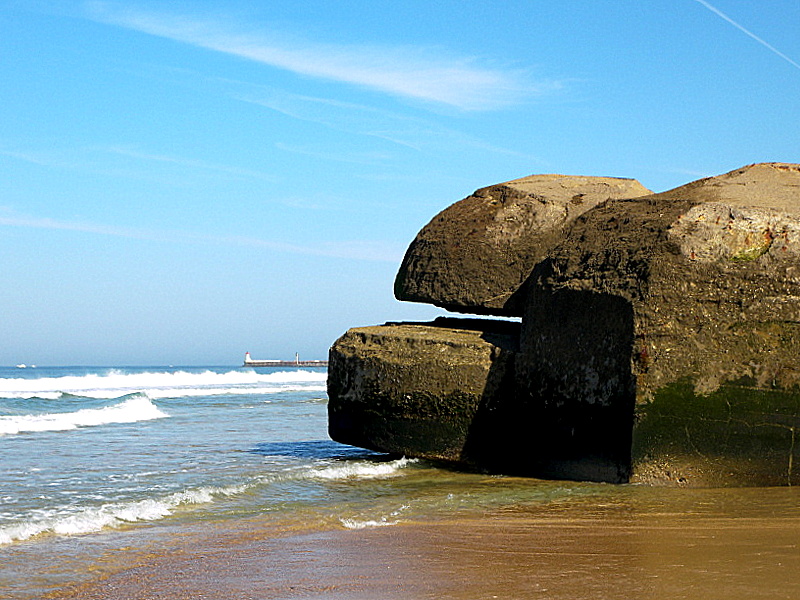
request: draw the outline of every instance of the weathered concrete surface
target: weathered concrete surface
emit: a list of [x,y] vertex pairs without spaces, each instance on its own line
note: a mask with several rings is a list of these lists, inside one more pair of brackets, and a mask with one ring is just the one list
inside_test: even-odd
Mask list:
[[400,300],[429,303],[457,312],[521,317],[525,305],[520,300],[519,288],[534,267],[561,238],[565,227],[579,215],[609,199],[643,196],[652,193],[635,180],[605,177],[550,175],[534,175],[481,189],[444,210],[422,229],[408,249],[395,281],[395,296]]
[[633,435],[631,476],[634,481],[677,482],[698,485],[780,485],[800,483],[800,445],[795,444],[795,433],[800,427],[800,222],[800,164],[758,164],[640,199],[608,201],[579,217],[564,239],[536,268],[531,278],[516,369],[519,402],[540,403],[545,420],[563,425],[541,428],[541,450],[555,449],[554,462],[568,477],[578,449],[599,451],[624,472],[625,456],[613,440],[624,434],[613,426],[632,407]]
[[[562,289],[557,291],[532,292],[521,338],[521,347],[515,361],[516,385],[516,404],[529,406],[530,419],[523,426],[532,442],[529,450],[537,459],[538,469],[528,474],[545,478],[589,480],[622,483],[629,481],[631,469],[631,438],[635,392],[635,378],[630,369],[634,330],[632,305],[616,295]],[[521,430],[511,433],[517,437]]]
[[[800,326],[800,165],[772,163],[752,165],[655,195],[627,194],[602,201],[556,194],[561,204],[531,190],[563,185],[581,178],[525,180],[484,189],[440,214],[412,243],[397,279],[397,297],[478,313],[522,314],[522,327],[490,321],[441,321],[436,324],[399,324],[351,330],[333,345],[329,370],[330,434],[337,441],[389,452],[445,460],[496,471],[542,477],[687,485],[796,485],[800,476]],[[576,201],[592,205],[585,212]]]
[[481,429],[474,424],[486,419],[476,419],[477,415],[491,412],[492,405],[510,393],[513,382],[513,355],[518,347],[519,323],[461,319],[438,319],[432,323],[398,323],[351,329],[335,342],[330,351],[328,372],[329,432],[332,439],[343,443],[390,453],[470,464],[480,464],[490,460],[480,454],[470,456],[470,449],[491,446],[480,441]]

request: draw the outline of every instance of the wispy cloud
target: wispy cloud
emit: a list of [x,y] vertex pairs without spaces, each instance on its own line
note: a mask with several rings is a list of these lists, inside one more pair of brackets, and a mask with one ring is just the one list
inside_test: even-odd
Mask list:
[[232,95],[235,99],[267,108],[292,118],[321,125],[340,132],[377,138],[419,152],[430,152],[445,151],[449,154],[453,152],[453,148],[471,148],[493,153],[521,157],[535,164],[546,164],[541,158],[498,146],[429,120],[360,104],[293,94],[249,86],[251,91]]
[[764,40],[747,29],[714,6],[704,0],[694,0],[750,37],[762,45],[781,58],[788,62],[795,67],[800,69],[800,64]]
[[376,152],[328,152],[320,151],[316,146],[312,147],[293,145],[277,142],[275,145],[276,148],[283,151],[301,155],[330,161],[356,164],[371,165],[382,164],[392,159],[392,156],[386,153]]
[[138,238],[153,237],[144,235],[143,232],[133,229],[101,225],[77,221],[61,221],[45,217],[36,217],[18,214],[5,206],[0,211],[0,226],[7,226],[41,229],[74,231],[79,232],[113,236],[118,237]]
[[55,156],[52,150],[47,152],[33,151],[35,152],[27,151],[8,150],[0,148],[0,156],[5,156],[42,167],[53,167],[70,169],[79,166],[79,163]]
[[405,248],[383,241],[361,240],[345,240],[308,245],[300,245],[244,236],[230,236],[196,233],[183,231],[155,230],[123,227],[80,221],[67,221],[21,214],[8,207],[0,207],[0,226],[69,231],[100,235],[152,241],[191,244],[203,244],[212,243],[226,245],[265,249],[287,253],[347,259],[397,263],[401,259]]
[[[0,147],[0,155],[43,167],[67,170],[89,172],[97,174],[156,181],[173,185],[186,185],[187,181],[195,182],[198,174],[222,175],[234,179],[255,179],[275,183],[279,178],[271,174],[261,171],[210,162],[194,158],[143,151],[133,146],[112,144],[95,146],[62,148],[50,147],[45,150],[16,150]],[[160,176],[155,178],[150,164],[147,169],[136,168],[143,163],[158,163],[171,167],[169,176]],[[188,180],[185,175],[186,170],[191,173],[192,179]]]
[[484,110],[501,108],[558,86],[552,82],[533,83],[525,71],[484,66],[475,57],[447,57],[442,48],[327,44],[294,38],[277,32],[268,32],[221,19],[202,18],[137,10],[106,2],[92,2],[87,5],[89,16],[95,20],[255,61],[298,74],[356,85],[402,97],[442,104],[464,110]]
[[47,163],[42,158],[26,153],[12,151],[0,150],[0,155],[1,155],[38,165],[44,165]]
[[200,160],[168,155],[154,154],[140,151],[130,147],[122,146],[110,146],[103,149],[110,153],[130,158],[146,161],[158,162],[196,169],[217,172],[234,176],[261,179],[268,181],[277,181],[276,177],[262,172],[225,165],[210,163]]

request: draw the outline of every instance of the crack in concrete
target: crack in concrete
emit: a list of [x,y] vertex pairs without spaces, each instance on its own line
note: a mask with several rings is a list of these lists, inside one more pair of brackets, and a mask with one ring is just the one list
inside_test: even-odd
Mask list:
[[796,437],[795,434],[796,430],[795,427],[790,427],[791,435],[791,440],[789,456],[788,462],[787,479],[787,485],[792,487],[793,464],[793,460],[795,444]]

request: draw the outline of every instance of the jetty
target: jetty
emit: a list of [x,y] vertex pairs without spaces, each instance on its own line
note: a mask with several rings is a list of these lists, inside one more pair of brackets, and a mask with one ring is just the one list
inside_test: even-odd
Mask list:
[[324,360],[300,360],[299,353],[296,353],[294,360],[262,360],[252,359],[250,353],[246,351],[243,366],[246,367],[328,367],[328,361]]

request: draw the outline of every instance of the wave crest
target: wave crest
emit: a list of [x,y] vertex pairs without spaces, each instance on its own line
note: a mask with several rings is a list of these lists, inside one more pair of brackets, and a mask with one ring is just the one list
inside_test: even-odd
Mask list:
[[280,371],[269,373],[259,373],[251,369],[240,369],[223,372],[208,370],[200,372],[182,371],[160,371],[129,373],[113,369],[103,374],[90,374],[78,376],[44,377],[32,379],[22,378],[0,378],[0,398],[35,398],[58,399],[62,394],[92,398],[111,399],[135,392],[143,392],[152,398],[238,394],[258,394],[311,389],[317,391],[325,391],[326,372],[308,371]]
[[399,476],[399,471],[411,464],[416,464],[417,459],[404,458],[386,462],[369,462],[365,461],[351,462],[345,462],[344,464],[311,469],[309,473],[310,478],[331,480],[354,479],[372,479]]
[[122,402],[117,404],[100,408],[84,409],[67,413],[54,413],[38,415],[28,415],[0,416],[0,436],[32,432],[63,431],[84,427],[96,426],[117,423],[130,423],[168,417],[144,394],[132,394]]
[[[161,497],[103,504],[99,506],[65,507],[54,508],[45,514],[40,511],[34,511],[15,524],[0,527],[0,545],[24,541],[36,536],[45,534],[70,535],[93,533],[110,528],[116,528],[128,523],[159,520],[170,516],[181,506],[210,504],[220,499],[241,494],[258,487],[303,480],[338,480],[388,478],[401,475],[401,470],[418,461],[414,459],[402,459],[379,463],[365,461],[349,462],[339,465],[311,468],[307,466],[282,473],[259,477],[240,484],[223,487],[207,486],[171,493]],[[396,524],[401,513],[409,507],[405,506],[381,518],[340,518],[343,527],[354,529],[392,525]]]
[[232,486],[224,488],[205,487],[173,493],[158,499],[146,499],[122,503],[113,503],[95,507],[87,507],[66,515],[61,514],[40,517],[10,526],[0,528],[0,545],[8,544],[17,541],[24,541],[38,535],[49,533],[61,535],[71,535],[93,533],[106,528],[115,528],[127,523],[158,520],[170,515],[179,507],[183,505],[204,504],[213,502],[215,498],[236,495],[245,490],[247,486]]

